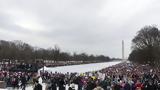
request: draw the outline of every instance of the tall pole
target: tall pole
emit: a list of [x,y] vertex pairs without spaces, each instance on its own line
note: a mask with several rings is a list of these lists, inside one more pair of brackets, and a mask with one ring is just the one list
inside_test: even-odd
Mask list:
[[124,41],[122,39],[122,58],[124,61]]

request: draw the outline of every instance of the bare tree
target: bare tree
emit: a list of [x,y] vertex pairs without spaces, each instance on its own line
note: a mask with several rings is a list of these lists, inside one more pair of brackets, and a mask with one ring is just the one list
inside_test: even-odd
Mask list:
[[141,63],[146,63],[155,64],[155,62],[158,62],[160,58],[159,56],[160,52],[160,32],[157,27],[153,26],[146,26],[140,30],[137,34],[132,41],[132,51],[129,57],[129,60],[143,62]]

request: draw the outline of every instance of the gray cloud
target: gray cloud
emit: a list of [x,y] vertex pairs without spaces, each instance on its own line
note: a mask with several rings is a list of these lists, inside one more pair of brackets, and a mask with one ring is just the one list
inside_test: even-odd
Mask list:
[[19,0],[8,0],[6,1],[0,1],[0,38],[7,40],[19,40],[19,39],[28,43],[35,46],[47,48],[48,47],[52,47],[57,44],[62,50],[72,52],[86,52],[90,54],[101,54],[108,55],[112,57],[121,57],[121,41],[124,40],[125,42],[125,51],[126,58],[130,52],[131,40],[135,36],[137,31],[145,25],[158,24],[160,23],[158,10],[160,9],[159,0],[122,0],[124,1],[116,0],[44,0],[29,0],[25,1]]

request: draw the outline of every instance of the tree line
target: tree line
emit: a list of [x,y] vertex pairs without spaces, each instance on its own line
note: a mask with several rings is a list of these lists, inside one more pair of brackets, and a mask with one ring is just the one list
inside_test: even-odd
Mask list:
[[133,38],[132,43],[132,52],[130,54],[128,59],[132,61],[145,64],[149,64],[153,66],[157,66],[160,67],[160,31],[157,27],[152,25],[153,26],[146,26],[142,28],[142,29],[138,31],[137,35]]
[[1,62],[3,60],[8,60],[20,62],[24,62],[31,63],[36,61],[37,60],[43,60],[60,61],[95,61],[99,62],[104,61],[109,61],[111,60],[110,57],[102,55],[89,55],[85,53],[75,54],[77,53],[71,54],[67,52],[62,52],[56,45],[54,48],[50,48],[46,49],[42,48],[34,47],[28,44],[18,40],[12,41],[10,41],[0,40],[0,58]]

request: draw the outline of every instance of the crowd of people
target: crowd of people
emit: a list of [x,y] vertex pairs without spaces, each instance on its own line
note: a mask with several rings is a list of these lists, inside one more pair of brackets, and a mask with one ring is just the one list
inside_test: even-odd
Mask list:
[[46,73],[41,72],[41,76],[43,79],[44,82],[45,80],[48,85],[47,84],[46,90],[56,90],[56,87],[59,87],[59,90],[65,90],[65,85],[67,85],[69,86],[69,90],[75,90],[75,84],[78,85],[78,90],[160,90],[160,69],[158,68],[153,68],[148,65],[143,65],[130,63],[124,62],[126,63],[121,63],[114,66],[109,67],[99,71],[83,73],[80,74],[76,73],[70,73],[64,74],[60,73],[44,72]]
[[41,71],[39,76],[36,76],[38,75],[34,73],[14,72],[0,71],[0,81],[5,81],[8,88],[9,87],[18,88],[22,88],[22,90],[25,90],[26,85],[30,85],[28,84],[34,85],[33,90],[42,90],[42,86],[40,82],[39,84],[38,78],[42,78],[43,83],[46,83],[46,90],[58,90],[66,90],[66,85],[68,88],[67,90],[76,90],[76,85],[78,89],[79,90],[160,90],[160,69],[158,68],[152,68],[151,66],[147,65],[143,65],[132,63],[124,62],[110,67],[108,67],[99,71],[90,72],[82,73],[68,73],[64,74],[57,72],[50,72],[44,71],[46,72]]
[[29,82],[30,82],[35,74],[33,73],[19,72],[14,72],[4,71],[0,71],[0,81],[4,81],[5,82],[5,86],[7,87],[11,87],[19,89],[20,88],[23,90],[25,90],[26,86],[28,83]]

